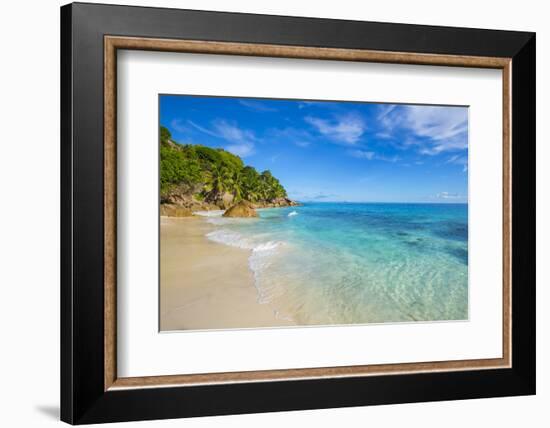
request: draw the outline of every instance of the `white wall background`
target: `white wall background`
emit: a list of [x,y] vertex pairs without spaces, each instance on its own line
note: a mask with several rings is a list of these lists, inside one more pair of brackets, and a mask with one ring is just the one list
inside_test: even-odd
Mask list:
[[[59,41],[59,0],[3,1],[0,11],[2,50],[0,73],[0,199],[0,324],[2,334],[0,344],[0,422],[5,427],[40,427],[58,425],[59,387]],[[550,153],[548,120],[550,108],[545,97],[550,96],[549,81],[543,77],[549,75],[550,30],[545,2],[534,0],[513,1],[505,0],[480,1],[474,0],[447,3],[436,0],[396,0],[389,2],[360,2],[356,0],[325,1],[267,0],[262,2],[250,0],[165,0],[119,1],[128,4],[347,19],[537,31],[537,119],[538,161],[537,217],[538,311],[538,396],[324,410],[138,423],[142,426],[173,427],[209,427],[354,426],[460,427],[474,426],[531,427],[548,426],[550,418],[546,409],[550,402],[550,318],[544,304],[549,299],[550,265],[550,227],[546,219],[550,218],[550,196],[543,183],[550,183]],[[124,426],[139,426],[133,422]]]

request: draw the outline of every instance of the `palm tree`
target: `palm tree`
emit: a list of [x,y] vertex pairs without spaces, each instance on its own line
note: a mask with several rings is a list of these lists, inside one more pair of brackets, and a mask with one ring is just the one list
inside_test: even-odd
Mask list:
[[258,185],[260,176],[254,168],[249,166],[245,166],[240,172],[240,188],[242,196],[247,200],[251,202],[256,202],[259,198]]
[[212,169],[209,173],[207,177],[207,182],[205,188],[207,192],[207,198],[213,200],[218,199],[218,197],[222,195],[231,188],[232,184],[232,179],[230,171],[225,167],[217,165],[214,165]]
[[261,173],[260,177],[260,181],[262,184],[262,191],[263,189],[262,199],[266,201],[273,200],[276,196],[276,188],[279,183],[277,179],[274,178],[272,174],[269,170],[266,170]]
[[259,198],[263,201],[265,201],[269,199],[269,195],[270,189],[268,184],[266,180],[265,179],[261,179],[258,183],[258,192]]
[[241,170],[237,170],[233,173],[232,178],[233,196],[237,202],[242,199],[242,195],[243,193],[242,189],[243,183],[243,176]]

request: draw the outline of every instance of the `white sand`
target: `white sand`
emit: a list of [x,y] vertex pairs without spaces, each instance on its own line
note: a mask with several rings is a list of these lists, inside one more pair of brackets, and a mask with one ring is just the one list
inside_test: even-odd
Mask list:
[[160,262],[160,315],[161,330],[217,329],[234,328],[269,327],[291,325],[290,321],[276,318],[275,313],[270,305],[259,303],[253,275],[248,266],[250,251],[232,247],[210,241],[204,235],[214,228],[202,218],[196,217],[181,218],[161,217]]

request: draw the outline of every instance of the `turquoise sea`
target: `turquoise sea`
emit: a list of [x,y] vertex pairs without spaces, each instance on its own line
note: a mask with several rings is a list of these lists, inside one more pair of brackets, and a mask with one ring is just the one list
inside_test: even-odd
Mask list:
[[220,217],[221,212],[204,213],[215,228],[206,236],[213,241],[250,250],[249,266],[254,274],[259,303],[270,304],[278,317],[291,319],[299,325],[317,325],[450,320],[463,320],[468,318],[468,204],[358,203],[305,203],[301,206],[258,210],[260,219],[229,219]]

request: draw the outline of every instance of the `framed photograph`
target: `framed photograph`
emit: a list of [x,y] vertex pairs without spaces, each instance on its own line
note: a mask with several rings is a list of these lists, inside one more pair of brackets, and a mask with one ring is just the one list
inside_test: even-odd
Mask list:
[[535,37],[533,33],[75,3],[61,8],[61,190],[62,194],[61,275],[61,420],[75,424],[535,394]]

